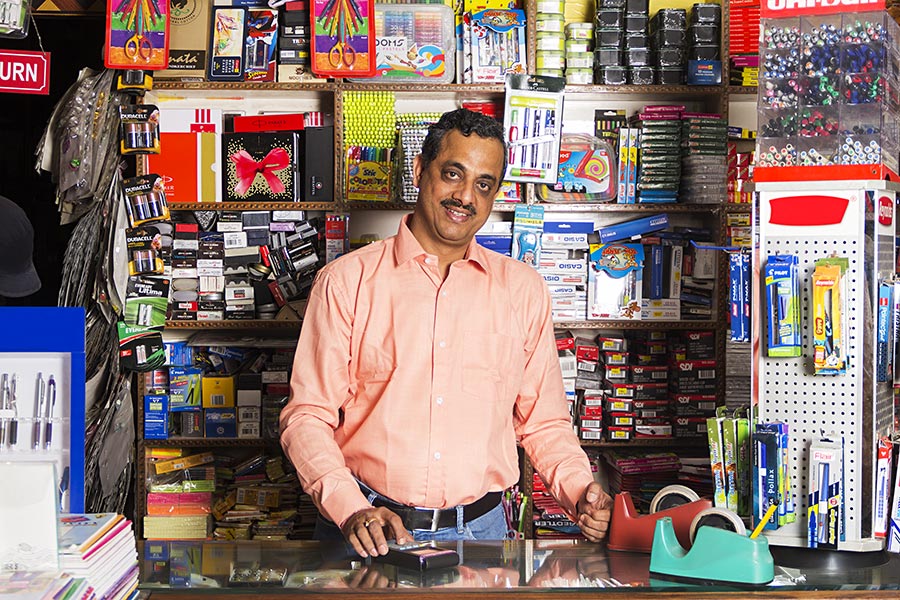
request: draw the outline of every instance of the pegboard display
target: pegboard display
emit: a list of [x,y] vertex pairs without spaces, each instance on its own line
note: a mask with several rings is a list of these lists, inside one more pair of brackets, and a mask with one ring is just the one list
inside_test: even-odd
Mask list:
[[[884,182],[830,182],[759,184],[759,250],[755,257],[757,274],[770,256],[786,254],[797,256],[801,278],[800,308],[803,355],[795,358],[768,358],[765,346],[765,310],[759,311],[763,318],[755,337],[760,349],[754,371],[758,422],[784,421],[790,426],[789,480],[798,520],[766,534],[771,544],[806,547],[807,533],[808,444],[815,438],[834,433],[844,438],[844,541],[838,547],[843,550],[865,551],[882,549],[883,542],[872,537],[872,523],[875,441],[890,430],[892,422],[891,383],[876,383],[874,376],[875,287],[879,279],[894,274],[894,236],[893,211],[896,193]],[[817,259],[836,256],[847,258],[847,313],[844,318],[848,352],[847,373],[834,376],[814,375],[813,357],[812,276]],[[890,198],[890,217],[876,208],[883,197]]]

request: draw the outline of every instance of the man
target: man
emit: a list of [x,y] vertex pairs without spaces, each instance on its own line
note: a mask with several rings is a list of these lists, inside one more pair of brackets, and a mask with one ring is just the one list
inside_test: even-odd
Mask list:
[[573,431],[564,398],[546,285],[531,267],[478,246],[473,238],[488,218],[505,169],[506,151],[502,127],[493,119],[462,109],[445,114],[431,129],[414,164],[414,182],[420,193],[413,214],[402,219],[397,235],[353,252],[322,268],[312,290],[295,357],[290,401],[281,414],[282,446],[297,468],[299,479],[324,516],[317,524],[316,539],[346,539],[362,557],[387,554],[386,538],[405,544],[413,539],[503,539],[508,532],[499,495],[518,480],[517,438],[561,505],[593,541],[605,537],[612,501],[593,480],[588,461]]

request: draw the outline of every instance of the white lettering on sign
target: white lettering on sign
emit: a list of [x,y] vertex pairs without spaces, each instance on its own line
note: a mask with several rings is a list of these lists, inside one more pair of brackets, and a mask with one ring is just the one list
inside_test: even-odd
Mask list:
[[38,80],[38,72],[37,65],[33,64],[14,63],[6,62],[0,62],[0,81],[23,83],[36,83]]

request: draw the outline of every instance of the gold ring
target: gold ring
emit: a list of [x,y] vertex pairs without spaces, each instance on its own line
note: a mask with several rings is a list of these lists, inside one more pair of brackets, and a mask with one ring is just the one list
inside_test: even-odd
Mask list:
[[364,521],[363,525],[368,528],[370,524],[378,520],[374,518],[369,518]]

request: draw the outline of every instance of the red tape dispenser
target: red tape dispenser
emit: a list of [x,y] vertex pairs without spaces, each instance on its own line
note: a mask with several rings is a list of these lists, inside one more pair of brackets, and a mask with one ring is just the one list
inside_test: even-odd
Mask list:
[[702,499],[691,489],[680,485],[672,485],[661,489],[654,497],[650,506],[651,514],[639,515],[634,505],[630,493],[623,492],[616,495],[610,526],[607,547],[611,550],[650,553],[657,521],[664,517],[671,517],[676,536],[683,547],[690,547],[692,539],[692,523],[700,513],[712,508],[712,500]]

